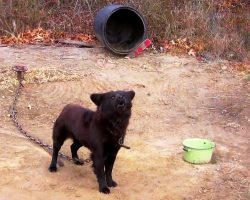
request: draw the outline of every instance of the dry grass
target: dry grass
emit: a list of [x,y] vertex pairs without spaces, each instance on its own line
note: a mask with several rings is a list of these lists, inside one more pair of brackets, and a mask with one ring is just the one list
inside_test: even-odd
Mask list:
[[47,19],[47,14],[44,8],[44,1],[36,0],[11,0],[7,1],[3,0],[0,0],[0,30],[2,33],[13,34],[17,34],[26,30],[32,27],[37,27],[43,21]]
[[[54,69],[35,69],[28,71],[25,75],[25,82],[28,83],[32,83],[39,84],[49,82],[64,81],[68,81],[79,80],[82,78],[79,74],[71,73],[62,70]],[[8,90],[12,90],[18,82],[16,76],[16,74],[11,70],[4,70],[0,72],[0,92],[3,91]]]
[[155,0],[152,7],[150,5],[152,1],[148,0],[145,0],[142,12],[144,12],[149,24],[149,28],[151,36],[156,41],[161,40],[161,38],[168,38],[172,39],[181,38],[187,38],[194,43],[204,43],[204,52],[211,52],[216,58],[225,58],[231,60],[241,60],[239,61],[250,59],[249,50],[250,52],[250,24],[249,20],[250,15],[249,12],[250,6],[245,0],[239,1],[235,0],[234,3],[226,5],[222,4],[231,1],[221,0],[217,1],[213,0],[192,0],[175,2],[168,0]]

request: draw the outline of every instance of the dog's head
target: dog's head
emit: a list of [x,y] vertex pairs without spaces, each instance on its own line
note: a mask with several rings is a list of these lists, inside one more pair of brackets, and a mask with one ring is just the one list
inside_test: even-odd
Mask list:
[[90,99],[96,104],[98,108],[97,110],[101,111],[103,116],[104,115],[107,116],[121,114],[131,114],[132,101],[133,97],[134,99],[135,93],[134,91],[110,91],[112,92],[103,93],[99,93],[91,94]]

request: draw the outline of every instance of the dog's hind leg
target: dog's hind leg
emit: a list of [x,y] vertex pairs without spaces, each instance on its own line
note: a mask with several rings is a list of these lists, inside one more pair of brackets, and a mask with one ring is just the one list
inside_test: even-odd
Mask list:
[[56,172],[57,170],[57,165],[56,167],[57,161],[58,153],[62,145],[63,144],[61,144],[57,142],[55,143],[54,141],[53,146],[53,152],[51,164],[50,163],[49,170],[51,172]]
[[61,147],[63,144],[66,138],[67,134],[67,132],[66,134],[64,128],[59,128],[55,125],[53,129],[53,151],[51,165],[50,163],[49,170],[51,172],[56,172],[57,170],[57,165],[56,167],[57,163],[58,153],[60,151]]
[[78,165],[82,165],[85,163],[81,161],[80,161],[77,153],[78,149],[83,146],[83,145],[76,140],[74,138],[73,143],[70,147],[71,149],[72,158],[74,163]]

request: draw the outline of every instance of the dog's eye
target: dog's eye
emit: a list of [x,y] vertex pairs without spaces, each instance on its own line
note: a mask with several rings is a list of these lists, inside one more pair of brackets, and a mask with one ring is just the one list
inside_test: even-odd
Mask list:
[[115,96],[113,95],[110,97],[113,99],[115,99]]

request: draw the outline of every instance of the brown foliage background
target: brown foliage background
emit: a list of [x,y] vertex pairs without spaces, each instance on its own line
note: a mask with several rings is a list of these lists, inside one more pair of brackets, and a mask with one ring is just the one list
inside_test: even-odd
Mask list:
[[167,41],[179,39],[186,39],[196,45],[199,52],[210,52],[213,56],[225,58],[231,60],[250,60],[250,5],[249,0],[148,0],[120,0],[116,1],[108,0],[0,0],[0,35],[15,35],[39,27],[55,32],[93,34],[93,18],[100,8],[110,3],[118,3],[132,6],[140,11],[144,16],[148,24],[149,37],[157,44],[161,45]]

